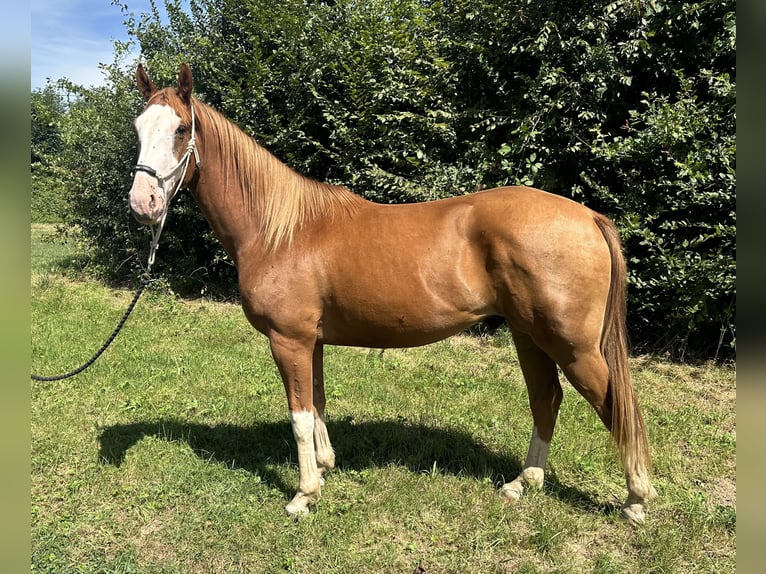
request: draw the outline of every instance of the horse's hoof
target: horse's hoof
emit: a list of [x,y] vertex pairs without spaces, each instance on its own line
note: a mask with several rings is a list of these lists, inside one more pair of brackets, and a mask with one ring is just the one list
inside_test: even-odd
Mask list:
[[318,496],[311,496],[298,492],[291,501],[285,508],[287,515],[296,519],[309,514],[309,506],[318,500]]
[[645,513],[642,504],[631,504],[623,507],[621,511],[621,517],[634,525],[642,525],[645,520]]
[[292,503],[285,506],[285,511],[288,516],[297,520],[309,514],[309,509],[307,505],[302,507],[292,505]]
[[523,485],[516,483],[511,482],[504,485],[500,490],[499,494],[502,499],[505,503],[511,504],[519,501],[523,493]]

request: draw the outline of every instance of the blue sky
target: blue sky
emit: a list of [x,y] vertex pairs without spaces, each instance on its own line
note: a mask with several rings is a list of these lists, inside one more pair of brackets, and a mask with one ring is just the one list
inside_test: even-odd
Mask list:
[[[112,4],[111,0],[30,0],[31,15],[30,56],[32,89],[45,87],[47,77],[53,81],[65,77],[78,84],[89,86],[103,84],[103,76],[99,68],[100,63],[113,63],[113,40],[128,40],[123,22],[125,18],[119,7]],[[149,0],[125,0],[129,10],[137,15],[149,11]]]

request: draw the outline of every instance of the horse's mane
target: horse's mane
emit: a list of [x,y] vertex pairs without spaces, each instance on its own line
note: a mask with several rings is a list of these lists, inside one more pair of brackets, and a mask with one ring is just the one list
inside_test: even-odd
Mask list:
[[[208,150],[212,144],[218,147],[224,184],[224,190],[230,188],[230,181],[235,178],[234,184],[241,189],[243,196],[243,206],[254,214],[259,224],[259,230],[267,248],[273,249],[292,242],[295,231],[305,224],[320,216],[331,217],[340,212],[352,213],[363,200],[344,187],[319,182],[303,176],[283,163],[219,112],[201,101],[194,99],[195,114],[199,132],[198,137]],[[188,117],[188,109],[179,102],[175,109],[182,109]],[[181,118],[188,125],[191,117]],[[169,89],[170,97],[175,96],[175,92]],[[202,157],[203,170],[206,160]]]

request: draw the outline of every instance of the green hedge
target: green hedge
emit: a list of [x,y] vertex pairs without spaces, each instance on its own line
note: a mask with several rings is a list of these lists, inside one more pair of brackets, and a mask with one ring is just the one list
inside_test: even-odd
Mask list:
[[[505,184],[529,184],[576,199],[611,216],[621,228],[630,265],[630,326],[634,347],[680,357],[729,358],[735,355],[735,161],[736,149],[735,2],[728,0],[696,3],[481,0],[422,1],[194,0],[183,10],[179,2],[168,2],[165,21],[156,13],[127,18],[127,26],[157,84],[173,83],[182,60],[192,64],[197,92],[291,166],[314,178],[344,184],[372,200],[383,202],[423,201]],[[131,121],[142,105],[132,87],[133,66],[108,65],[109,87],[89,90],[68,86],[79,98],[70,111],[65,164],[73,191],[67,217],[82,228],[104,270],[137,268],[146,238],[128,218],[126,197],[136,153]],[[233,270],[190,199],[184,196],[175,207],[162,245],[159,268],[199,289],[219,281],[232,282]]]

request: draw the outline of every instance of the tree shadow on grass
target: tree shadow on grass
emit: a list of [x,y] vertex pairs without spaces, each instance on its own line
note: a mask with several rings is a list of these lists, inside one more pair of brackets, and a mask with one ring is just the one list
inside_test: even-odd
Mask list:
[[[516,456],[504,456],[487,448],[462,431],[396,421],[379,421],[357,422],[350,418],[328,421],[327,428],[335,451],[338,470],[360,470],[379,468],[393,464],[406,467],[413,472],[430,472],[435,468],[442,474],[473,477],[478,480],[491,479],[496,487],[518,475],[523,467]],[[289,499],[298,485],[286,483],[278,467],[297,463],[297,452],[289,422],[263,422],[250,427],[231,425],[208,425],[170,419],[156,421],[115,425],[103,429],[99,438],[101,459],[104,463],[119,466],[124,462],[128,450],[148,435],[165,440],[186,443],[200,458],[218,462],[256,474],[268,485],[283,492]],[[584,510],[608,514],[614,510],[575,487],[561,484],[553,471],[546,474],[546,490],[556,497]]]

